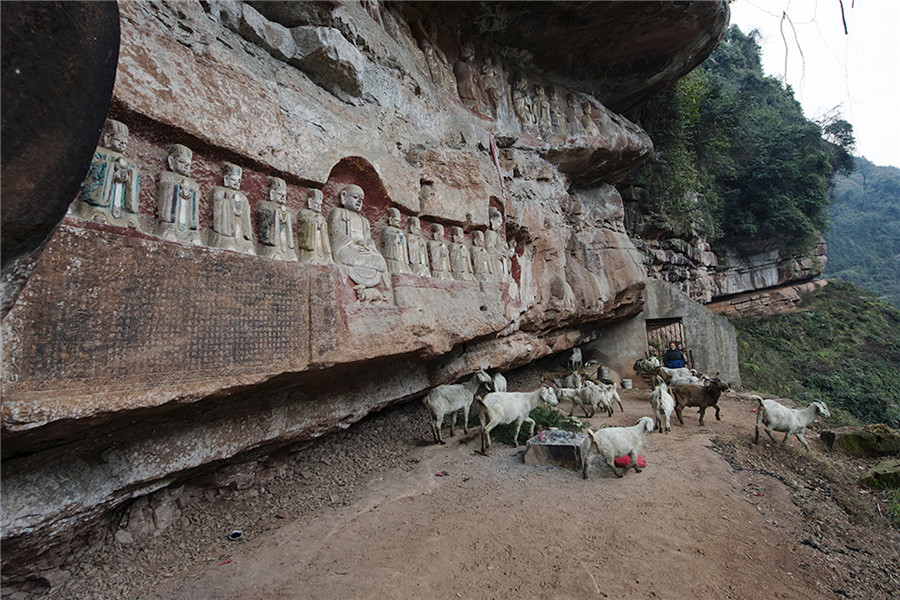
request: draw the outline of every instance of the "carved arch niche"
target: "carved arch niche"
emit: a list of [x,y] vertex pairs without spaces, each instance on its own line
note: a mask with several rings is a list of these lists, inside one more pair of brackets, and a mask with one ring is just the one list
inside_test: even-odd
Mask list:
[[386,221],[386,213],[392,202],[376,169],[366,158],[354,156],[344,158],[337,162],[330,172],[327,180],[321,189],[324,197],[322,213],[326,216],[331,209],[339,204],[338,194],[345,185],[354,184],[359,186],[363,189],[365,196],[361,213],[369,222],[375,239]]

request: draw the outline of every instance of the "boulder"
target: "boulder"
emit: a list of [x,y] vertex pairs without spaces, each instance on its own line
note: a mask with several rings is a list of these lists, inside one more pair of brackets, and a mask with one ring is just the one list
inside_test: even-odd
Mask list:
[[872,468],[861,478],[860,483],[866,487],[875,488],[900,488],[900,459],[891,459],[893,460],[882,461]]
[[853,456],[867,456],[871,457],[891,455],[900,452],[900,433],[882,424],[874,424],[863,427],[855,427],[851,426],[823,431],[820,436],[830,448],[841,451],[845,454]]
[[524,458],[525,464],[551,466],[572,469],[578,471],[582,469],[584,460],[590,448],[590,436],[583,434],[552,428],[531,438],[527,443],[527,448]]

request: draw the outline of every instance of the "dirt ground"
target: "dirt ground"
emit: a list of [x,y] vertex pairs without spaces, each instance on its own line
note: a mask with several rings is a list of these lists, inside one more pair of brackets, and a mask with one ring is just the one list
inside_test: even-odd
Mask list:
[[[753,445],[754,404],[733,393],[721,399],[722,421],[708,410],[705,426],[699,426],[696,409],[686,409],[684,427],[674,417],[671,434],[650,433],[641,453],[649,463],[643,472],[616,478],[600,459],[593,460],[588,481],[569,469],[527,466],[514,448],[495,443],[488,456],[480,455],[478,429],[433,446],[424,408],[419,401],[390,409],[315,444],[290,449],[247,466],[251,483],[223,488],[186,487],[179,500],[179,520],[162,532],[122,544],[109,532],[47,577],[55,586],[26,592],[20,587],[4,587],[3,598],[267,599],[428,598],[500,599],[511,598],[715,599],[900,598],[900,531],[890,528],[878,492],[864,492],[855,483],[861,471],[875,461],[849,460],[834,455],[809,431],[810,454],[793,438],[785,448],[765,440]],[[591,418],[593,424],[631,425],[649,411],[649,390],[622,391],[625,412]],[[240,541],[226,539],[232,529],[244,531]]]

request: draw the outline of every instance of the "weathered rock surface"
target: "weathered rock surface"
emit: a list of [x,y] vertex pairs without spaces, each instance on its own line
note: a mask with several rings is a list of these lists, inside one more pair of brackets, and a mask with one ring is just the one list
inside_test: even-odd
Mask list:
[[44,244],[62,218],[79,187],[96,146],[98,135],[108,110],[116,73],[119,38],[119,11],[116,3],[6,3],[2,4],[2,164],[2,228],[0,232],[2,267],[2,294],[0,298],[0,317],[6,314],[30,275],[32,267]]
[[711,302],[705,306],[720,315],[739,317],[756,317],[788,313],[798,310],[802,307],[802,295],[827,285],[827,280],[819,279],[797,284],[788,284],[777,287],[754,291]]
[[855,427],[849,426],[825,431],[821,433],[822,440],[831,448],[852,456],[882,456],[900,453],[900,433],[883,424],[877,424],[864,427]]
[[860,484],[873,488],[900,488],[900,459],[894,459],[880,462],[869,470],[860,480]]
[[[673,80],[711,50],[728,20],[725,2],[697,3],[677,10],[666,3],[610,3],[545,5],[529,21],[557,12],[549,37],[501,47],[505,28],[515,26],[495,3],[449,4],[411,3],[388,9],[354,3],[123,2],[119,68],[110,115],[130,127],[128,158],[141,174],[139,226],[129,229],[68,216],[35,263],[19,298],[3,321],[3,535],[5,576],[27,562],[48,570],[64,550],[41,559],[47,544],[60,544],[125,501],[150,494],[233,458],[318,436],[481,368],[509,369],[596,338],[600,327],[639,313],[647,275],[640,255],[625,231],[623,202],[613,185],[649,155],[653,144],[640,128],[602,105],[596,90],[618,88],[610,97],[622,108]],[[391,207],[428,225],[463,226],[466,236],[489,229],[489,208],[501,214],[507,273],[487,281],[442,280],[397,273],[367,295],[354,288],[339,265],[316,266],[161,240],[154,233],[158,180],[173,142],[193,149],[192,179],[200,189],[199,228],[204,235],[212,226],[211,187],[220,185],[223,160],[243,167],[243,188],[255,219],[271,176],[286,181],[286,210],[297,213],[311,190],[321,190],[327,215],[343,186],[352,183],[366,190],[362,213],[378,240]],[[585,68],[602,55],[574,54],[565,41],[583,28],[587,22],[606,23],[604,43],[641,32],[633,58],[613,52],[616,66],[595,82]],[[161,530],[178,514],[176,491],[133,508],[121,544]],[[511,88],[520,79],[536,100],[563,97],[532,120]],[[511,60],[529,51],[540,56],[554,36],[557,61]],[[456,70],[478,85],[449,87],[439,74]],[[216,472],[240,487],[253,474]],[[473,64],[463,64],[461,47],[475,45]],[[566,72],[566,55],[588,62]],[[494,5],[501,11],[489,24],[483,18]]]

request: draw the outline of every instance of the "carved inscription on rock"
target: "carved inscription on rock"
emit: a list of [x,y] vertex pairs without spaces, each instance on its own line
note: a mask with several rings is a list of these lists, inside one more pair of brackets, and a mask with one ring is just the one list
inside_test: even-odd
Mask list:
[[[129,236],[103,236],[102,232],[78,230],[63,226],[35,272],[28,301],[15,307],[17,330],[8,332],[19,348],[14,364],[3,365],[14,382],[5,392],[65,389],[114,385],[149,387],[215,377],[301,368],[308,363],[308,273],[297,263],[285,263],[220,252],[213,261],[196,255],[208,252]],[[294,281],[294,285],[268,285],[272,281]]]

